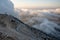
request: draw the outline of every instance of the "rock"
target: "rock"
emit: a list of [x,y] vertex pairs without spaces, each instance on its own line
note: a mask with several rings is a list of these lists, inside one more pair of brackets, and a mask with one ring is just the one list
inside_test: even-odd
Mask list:
[[4,14],[0,14],[0,40],[58,40],[58,39],[49,35],[48,35],[41,31],[35,28],[31,27],[24,23],[20,20],[15,17],[14,17],[10,15]]

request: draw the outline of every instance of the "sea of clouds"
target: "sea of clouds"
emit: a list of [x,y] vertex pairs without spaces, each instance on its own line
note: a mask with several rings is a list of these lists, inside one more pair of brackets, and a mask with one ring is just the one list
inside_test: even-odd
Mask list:
[[50,34],[56,37],[56,38],[60,38],[60,8],[50,9],[14,9],[14,4],[9,0],[0,0],[0,13],[3,13],[1,14],[6,13],[8,13],[6,14],[12,15],[19,18],[21,20],[25,23],[31,26],[44,32],[47,34]]
[[16,9],[20,16],[20,20],[21,20],[27,24],[33,27],[42,31],[46,33],[54,36],[58,38],[60,37],[60,8],[56,8],[54,9]]

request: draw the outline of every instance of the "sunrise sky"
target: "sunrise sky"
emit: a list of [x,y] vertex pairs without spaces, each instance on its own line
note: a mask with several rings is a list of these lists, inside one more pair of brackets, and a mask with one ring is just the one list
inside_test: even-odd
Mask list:
[[11,0],[14,4],[15,8],[48,8],[46,7],[51,8],[52,6],[52,8],[56,7],[54,8],[59,7],[60,7],[60,0]]

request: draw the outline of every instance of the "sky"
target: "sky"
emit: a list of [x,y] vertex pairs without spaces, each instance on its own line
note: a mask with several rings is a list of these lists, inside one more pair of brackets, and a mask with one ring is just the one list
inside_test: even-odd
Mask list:
[[50,8],[49,7],[55,8],[53,7],[60,7],[60,0],[11,0],[14,4],[15,8],[48,8],[46,7]]

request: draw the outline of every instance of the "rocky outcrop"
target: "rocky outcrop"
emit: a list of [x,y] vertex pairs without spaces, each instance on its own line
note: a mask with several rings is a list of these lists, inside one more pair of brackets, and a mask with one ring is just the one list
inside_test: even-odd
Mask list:
[[18,19],[10,15],[4,14],[0,14],[0,40],[58,40],[58,39],[52,36],[48,35],[41,31],[35,28],[29,26]]

